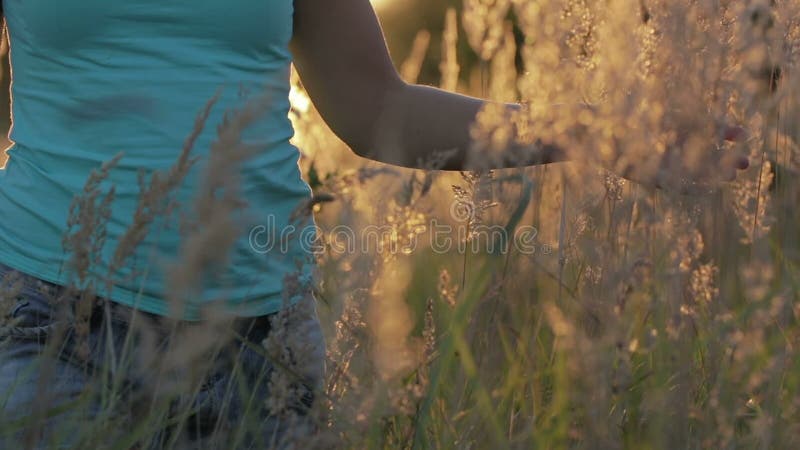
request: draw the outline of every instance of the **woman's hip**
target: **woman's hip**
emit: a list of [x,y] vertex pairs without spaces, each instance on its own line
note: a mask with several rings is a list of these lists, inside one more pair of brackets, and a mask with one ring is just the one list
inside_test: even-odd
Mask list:
[[[262,428],[249,434],[254,436],[265,430],[275,435],[274,418],[286,415],[305,416],[322,384],[324,357],[324,344],[312,295],[296,304],[272,315],[245,319],[210,318],[200,322],[174,321],[100,299],[93,299],[89,308],[76,307],[82,295],[0,266],[0,278],[5,304],[0,332],[0,419],[36,419],[45,428],[54,428],[52,410],[61,411],[57,417],[69,417],[63,411],[84,411],[78,416],[89,417],[108,411],[134,421],[151,420],[160,415],[170,423],[169,417],[184,416],[185,426],[181,432],[193,439],[207,439],[245,422],[241,419],[249,413]],[[292,392],[272,392],[269,386],[283,386]]]

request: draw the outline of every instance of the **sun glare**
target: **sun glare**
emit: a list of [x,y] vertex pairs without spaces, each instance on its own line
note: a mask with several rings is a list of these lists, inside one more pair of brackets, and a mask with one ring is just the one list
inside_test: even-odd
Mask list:
[[389,5],[392,1],[393,0],[370,0],[373,5],[376,9],[380,9],[385,7]]

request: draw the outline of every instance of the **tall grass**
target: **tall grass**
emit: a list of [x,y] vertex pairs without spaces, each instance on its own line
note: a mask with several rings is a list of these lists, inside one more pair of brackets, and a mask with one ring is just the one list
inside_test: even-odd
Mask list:
[[[347,153],[312,112],[297,114],[298,144],[306,154],[305,166],[331,176],[317,191],[331,192],[339,201],[321,208],[317,221],[329,231],[337,224],[389,223],[400,237],[409,232],[396,218],[424,214],[427,224],[463,225],[465,233],[451,237],[482,250],[441,252],[422,244],[410,255],[324,255],[324,292],[336,325],[330,348],[330,429],[345,448],[794,448],[800,438],[797,347],[800,312],[795,281],[796,214],[797,91],[798,2],[639,1],[472,1],[443,19],[442,86],[501,101],[525,101],[528,108],[510,119],[491,109],[481,114],[474,130],[476,160],[490,158],[512,141],[552,140],[568,150],[574,162],[556,166],[492,172],[475,177],[402,171],[365,181],[358,175],[373,165],[344,174],[334,156]],[[535,227],[535,251],[490,251],[485,244],[487,229],[519,230]],[[752,166],[733,183],[721,182],[723,161],[738,152],[749,154]],[[411,83],[423,60],[418,47],[428,43],[425,30],[402,70]],[[479,59],[475,68],[457,60],[457,39],[466,39]],[[740,125],[750,133],[744,143],[724,142],[724,125]],[[365,185],[359,191],[337,181],[342,177]],[[642,186],[617,175],[646,182]],[[417,355],[409,368],[408,352]]]
[[[797,273],[800,262],[797,163],[800,140],[797,59],[800,48],[800,2],[684,0],[465,0],[463,10],[442,17],[441,55],[427,55],[433,33],[422,29],[401,74],[414,83],[426,57],[440,58],[441,86],[501,101],[525,101],[527,108],[511,115],[490,107],[475,123],[472,159],[487,162],[511,142],[535,144],[537,139],[556,143],[569,151],[572,163],[524,169],[456,174],[434,171],[398,169],[356,159],[322,122],[297,78],[293,80],[292,114],[303,170],[316,195],[310,204],[327,249],[319,257],[321,283],[316,294],[328,344],[327,375],[314,412],[318,433],[296,430],[299,448],[710,448],[796,448],[800,443],[800,304]],[[144,325],[136,342],[146,361],[160,369],[134,397],[136,420],[114,416],[120,383],[103,397],[104,412],[78,421],[79,447],[129,448],[161,433],[164,426],[193,420],[188,407],[175,412],[162,399],[192,397],[210,361],[232,337],[225,325],[213,320],[193,330],[174,329],[171,351],[160,350],[158,334]],[[200,200],[197,207],[220,232],[187,236],[183,261],[174,272],[171,295],[178,302],[198,285],[191,276],[215,260],[196,241],[217,236],[221,254],[229,243],[231,205]],[[128,240],[132,245],[154,211],[153,191],[168,194],[168,181],[182,173],[183,157],[165,178],[153,177]],[[749,153],[752,166],[733,183],[722,182],[721,161],[738,152]],[[104,196],[90,180],[81,211],[93,211],[89,224],[102,218]],[[234,430],[216,429],[219,448],[234,447],[255,423]],[[226,167],[224,179],[210,178],[209,184],[236,194],[235,167]],[[285,407],[270,404],[277,415],[286,414],[291,382],[273,379]],[[362,237],[364,230],[378,230],[352,249],[342,237],[342,224]],[[478,59],[474,67],[458,60],[458,40],[466,40]],[[744,143],[725,142],[727,124],[739,125],[749,131]],[[68,236],[88,259],[96,242],[73,234]],[[263,349],[291,376],[273,338]],[[302,350],[303,336],[285,329],[274,334]],[[220,150],[237,148],[230,130],[220,133]],[[181,448],[182,440],[167,436],[161,443],[164,448]],[[8,280],[1,300],[13,297],[14,280]],[[451,228],[437,242],[432,237],[443,225]],[[0,431],[19,426],[1,422]]]

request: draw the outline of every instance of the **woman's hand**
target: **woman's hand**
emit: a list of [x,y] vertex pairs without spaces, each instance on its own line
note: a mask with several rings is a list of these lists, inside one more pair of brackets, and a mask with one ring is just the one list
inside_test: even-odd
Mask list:
[[725,125],[720,127],[718,149],[713,151],[700,167],[688,167],[683,156],[680,151],[688,138],[684,135],[679,136],[675,143],[664,155],[661,161],[661,165],[653,183],[654,187],[689,195],[698,195],[714,192],[721,183],[733,181],[737,176],[738,172],[749,168],[749,157],[738,149],[724,149],[725,142],[743,142],[747,140],[748,134],[744,127]]

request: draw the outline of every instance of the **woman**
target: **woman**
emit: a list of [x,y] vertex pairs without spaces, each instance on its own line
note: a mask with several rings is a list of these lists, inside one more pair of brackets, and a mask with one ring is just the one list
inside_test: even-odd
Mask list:
[[[310,199],[310,189],[301,179],[288,116],[289,68],[293,61],[309,93],[326,122],[359,156],[405,167],[425,167],[438,154],[444,170],[466,170],[471,124],[485,101],[402,82],[392,64],[369,0],[193,0],[166,2],[162,0],[65,0],[51,1],[3,0],[12,69],[12,119],[10,160],[0,179],[0,271],[16,293],[8,309],[5,342],[0,349],[0,423],[12,424],[0,439],[23,439],[30,444],[85,442],[86,436],[61,434],[67,422],[109,411],[108,402],[84,398],[83,392],[108,380],[97,375],[112,373],[124,393],[116,408],[137,426],[142,406],[165,405],[165,424],[147,446],[170,439],[211,440],[255,417],[258,431],[247,431],[239,443],[266,441],[275,446],[287,438],[286,428],[301,423],[322,378],[323,346],[309,288],[313,266],[306,243],[312,228],[304,226],[299,233],[279,233],[293,227],[293,213]],[[202,274],[187,272],[200,284],[190,291],[174,288],[176,264],[186,252],[184,223],[170,217],[153,219],[128,253],[116,251],[132,237],[127,231],[142,218],[142,194],[154,172],[168,173],[186,144],[197,161],[170,193],[170,205],[192,205],[209,167],[209,148],[225,138],[213,134],[226,112],[244,108],[256,99],[269,99],[256,116],[239,122],[242,142],[255,151],[238,170],[241,195],[247,206],[238,212],[242,225],[224,266]],[[136,349],[150,336],[157,342],[216,317],[234,317],[235,340],[218,350],[208,371],[175,420],[175,408],[186,396],[159,402],[152,369]],[[255,349],[265,340],[284,339],[271,329],[277,322],[303,333],[304,350],[305,367],[292,375],[300,400],[283,409],[293,411],[294,422],[236,399],[219,400],[242,384],[263,399],[281,367]],[[86,265],[75,262],[78,250],[69,237],[83,229],[70,221],[74,196],[80,195],[91,172],[114,160],[101,174],[102,185],[116,188],[100,235]],[[563,153],[547,145],[526,149],[511,149],[502,167],[519,165],[521,150],[527,165],[563,160]],[[269,251],[255,251],[247,231],[266,224],[267,237],[286,240]],[[197,231],[209,226],[191,207],[179,211]],[[128,340],[134,321],[147,323],[151,330]],[[208,126],[196,130],[186,142],[198,112]],[[132,364],[126,365],[113,358],[132,348]],[[140,390],[151,392],[145,403],[136,393]]]

